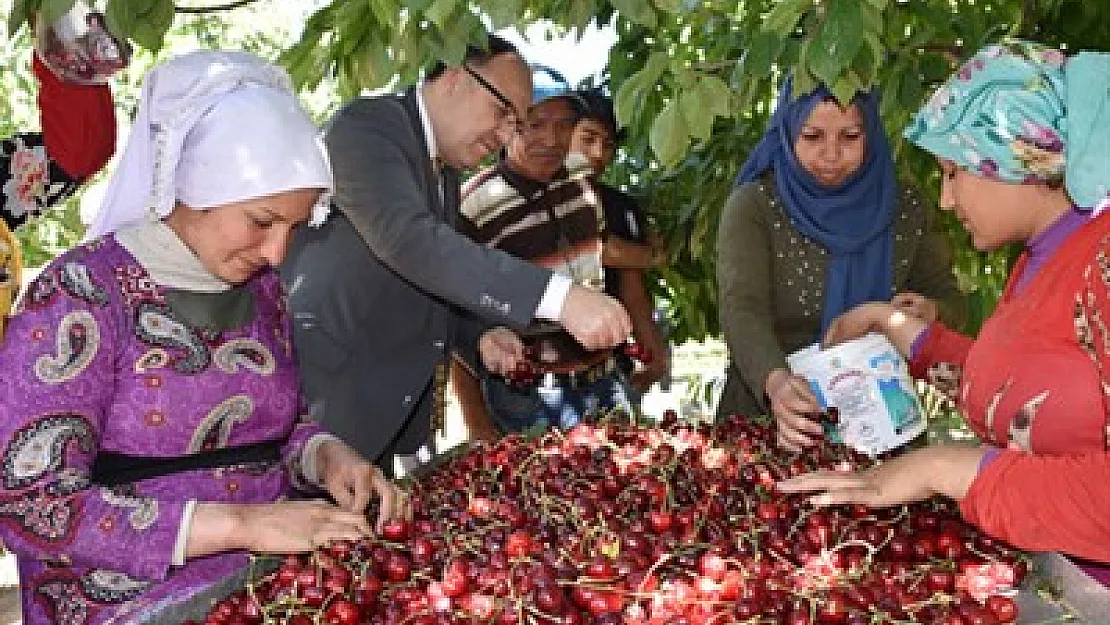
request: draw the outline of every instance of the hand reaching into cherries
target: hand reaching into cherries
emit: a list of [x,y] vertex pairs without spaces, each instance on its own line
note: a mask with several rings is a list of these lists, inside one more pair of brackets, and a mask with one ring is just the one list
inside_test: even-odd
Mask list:
[[[537,384],[541,375],[546,372],[538,359],[538,354],[535,348],[531,346],[525,346],[523,350],[523,358],[519,359],[511,369],[502,374],[511,385],[521,389],[531,387]],[[633,360],[647,365],[651,363],[654,356],[651,350],[639,343],[629,341],[616,348]]]

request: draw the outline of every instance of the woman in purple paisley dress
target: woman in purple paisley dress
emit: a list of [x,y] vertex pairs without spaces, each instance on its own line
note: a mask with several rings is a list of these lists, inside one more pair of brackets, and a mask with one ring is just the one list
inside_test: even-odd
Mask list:
[[[334,540],[357,539],[372,531],[364,512],[372,496],[381,498],[380,522],[408,512],[404,495],[352,449],[303,416],[284,296],[274,267],[281,259],[292,230],[325,207],[331,187],[330,170],[312,122],[297,105],[284,72],[246,53],[198,52],[169,61],[148,74],[133,131],[86,242],[54,260],[32,284],[10,326],[0,360],[6,383],[0,387],[0,452],[0,538],[19,557],[24,623],[81,625],[138,622],[189,599],[248,564],[249,552],[301,552]],[[319,499],[290,498],[295,488],[318,493]]]

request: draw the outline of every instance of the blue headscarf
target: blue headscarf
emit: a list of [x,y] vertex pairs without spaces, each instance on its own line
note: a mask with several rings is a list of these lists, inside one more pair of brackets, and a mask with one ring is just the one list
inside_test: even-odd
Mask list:
[[821,244],[831,255],[826,275],[821,330],[822,334],[834,318],[854,306],[867,301],[888,301],[893,283],[893,219],[897,187],[893,157],[878,111],[877,92],[859,93],[853,100],[861,112],[866,142],[865,157],[862,167],[838,187],[823,187],[797,160],[793,147],[806,121],[816,105],[832,97],[826,87],[820,86],[812,92],[793,99],[793,78],[788,76],[781,88],[776,109],[765,134],[742,167],[735,182],[738,186],[758,179],[769,169],[773,170],[776,188],[792,225],[808,238]]

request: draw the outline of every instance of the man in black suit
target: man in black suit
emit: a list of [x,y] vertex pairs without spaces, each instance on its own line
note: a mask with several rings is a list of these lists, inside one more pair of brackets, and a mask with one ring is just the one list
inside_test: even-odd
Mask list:
[[[393,455],[406,458],[429,446],[438,377],[454,344],[475,342],[479,332],[500,325],[523,327],[535,317],[561,322],[582,345],[593,349],[612,346],[628,337],[631,322],[618,301],[575,285],[551,272],[476,243],[454,230],[458,212],[458,169],[471,168],[511,139],[531,100],[530,69],[512,45],[492,35],[487,49],[471,48],[460,66],[436,65],[421,84],[403,94],[358,98],[344,107],[330,122],[325,137],[335,175],[334,212],[322,227],[301,229],[291,246],[283,270],[288,286],[304,389],[314,417],[388,472],[393,469]],[[495,330],[482,335],[480,352],[488,368],[504,372],[520,355],[521,345],[507,332]]]

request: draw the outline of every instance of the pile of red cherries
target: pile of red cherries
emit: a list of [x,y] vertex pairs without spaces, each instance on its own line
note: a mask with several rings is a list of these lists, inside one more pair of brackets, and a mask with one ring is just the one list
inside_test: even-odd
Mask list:
[[275,569],[214,606],[202,622],[207,625],[280,624],[287,625],[350,624],[651,625],[999,625],[1016,622],[1015,590],[1028,570],[1023,555],[961,521],[954,503],[943,499],[888,509],[841,506],[815,508],[802,497],[777,491],[777,481],[820,468],[842,469],[868,467],[873,461],[842,446],[828,444],[795,456],[775,448],[773,428],[738,416],[713,425],[681,423],[670,411],[660,423],[638,424],[618,417],[526,439],[513,434],[492,445],[476,445],[411,483],[416,508],[413,521],[391,521],[380,535],[353,543],[337,543],[309,554],[286,556]]

